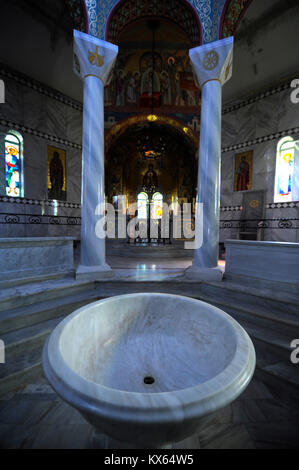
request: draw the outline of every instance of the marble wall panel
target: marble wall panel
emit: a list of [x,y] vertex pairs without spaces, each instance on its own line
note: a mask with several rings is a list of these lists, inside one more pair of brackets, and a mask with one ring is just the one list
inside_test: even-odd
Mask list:
[[76,239],[80,239],[81,235],[81,226],[68,226],[66,232],[66,236],[75,237]]
[[74,142],[80,145],[82,145],[82,132],[83,116],[82,112],[72,108],[73,107],[67,107],[66,110],[66,137],[68,141]]
[[236,141],[234,144],[246,142],[251,140],[255,138],[256,132],[256,103],[253,103],[239,109],[236,113],[236,126],[237,130]]
[[261,100],[256,103],[256,138],[263,137],[269,135],[278,131],[279,123],[279,116],[278,112],[280,101],[280,93],[275,94]]
[[293,229],[272,229],[272,240],[270,241],[285,242],[296,243],[297,239],[297,230]]
[[63,139],[67,139],[66,122],[67,124],[67,112],[66,110],[67,106],[59,101],[53,99],[47,96],[45,100],[46,102],[46,127],[47,131],[50,135],[58,137]]
[[26,214],[26,208],[24,204],[10,203],[0,202],[0,213],[11,214],[19,214],[23,215]]
[[220,220],[224,221],[228,221],[232,220],[232,211],[221,211],[220,214]]
[[[41,177],[47,179],[47,142],[43,139],[39,137],[29,134],[24,134],[24,168],[38,168],[41,172]],[[27,197],[26,194],[26,187],[25,190],[25,197]]]
[[226,180],[222,180],[221,183],[221,201],[220,203],[221,207],[231,206],[233,204],[232,199],[233,199],[232,186],[232,180],[230,179]]
[[36,168],[32,167],[28,167],[25,163],[24,168],[25,192],[25,197],[39,200],[46,199],[47,195],[47,183],[46,185],[47,177],[47,171],[46,167],[38,167]]
[[237,123],[237,116],[235,112],[231,112],[231,113],[224,114],[222,117],[222,147],[226,147],[232,145],[236,142],[237,133],[239,128],[239,126]]
[[221,179],[223,180],[227,180],[231,179],[233,182],[234,172],[234,152],[226,152],[222,154],[221,163]]
[[263,229],[262,234],[262,240],[265,241],[272,241],[272,229],[268,228],[270,229]]
[[224,243],[226,240],[231,239],[232,235],[231,234],[232,232],[230,228],[226,229],[221,229],[219,235],[219,241],[220,243]]
[[272,171],[276,161],[276,145],[271,142],[266,142],[253,146],[253,176],[263,173]]
[[23,87],[24,124],[31,129],[38,130],[43,132],[47,132],[46,115],[46,96],[28,87]]
[[232,200],[233,206],[241,206],[243,202],[243,192],[239,191],[234,191],[233,194]]
[[279,108],[277,109],[278,117],[278,122],[279,130],[286,130],[294,128],[299,126],[299,104],[293,104],[290,99],[292,90],[291,88],[287,89],[280,93],[280,99]]
[[13,80],[9,79],[5,79],[5,103],[0,105],[0,118],[10,121],[16,122],[19,124],[24,124],[23,99],[23,87]]
[[82,153],[80,150],[70,149],[67,154],[67,172],[68,176],[67,199],[68,201],[74,203],[81,203],[81,182],[82,160]]
[[26,225],[20,224],[9,225],[11,224],[4,225],[0,224],[0,238],[11,238],[26,237]]

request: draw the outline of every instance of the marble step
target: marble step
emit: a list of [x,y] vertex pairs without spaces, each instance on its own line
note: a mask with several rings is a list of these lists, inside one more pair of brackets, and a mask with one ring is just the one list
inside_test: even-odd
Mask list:
[[192,250],[187,250],[190,252],[186,254],[186,250],[182,249],[175,248],[171,249],[165,248],[157,250],[149,248],[144,249],[144,248],[136,246],[124,254],[123,249],[108,249],[107,254],[108,257],[126,257],[140,259],[140,260],[145,259],[172,259],[174,258],[187,260],[193,258]]
[[287,366],[284,362],[281,362],[269,365],[268,365],[263,368],[264,371],[277,377],[285,379],[284,380],[284,381],[290,384],[299,388],[299,364],[296,365],[291,363],[287,364]]
[[1,280],[0,283],[0,292],[2,289],[6,289],[29,284],[38,283],[52,280],[69,279],[74,279],[75,273],[75,271],[67,274],[63,273],[38,276],[29,278],[19,279]]
[[294,336],[287,338],[282,334],[273,331],[269,329],[259,327],[258,325],[253,326],[250,322],[249,324],[239,319],[232,315],[247,332],[254,342],[260,345],[260,349],[267,349],[271,346],[271,357],[279,358],[287,361],[290,357],[292,351],[291,346],[291,342],[294,338]]
[[99,299],[97,291],[93,288],[81,292],[63,297],[58,296],[58,298],[24,306],[19,308],[0,312],[0,337],[7,333],[12,332],[46,321],[67,315],[78,308],[89,303]]
[[65,279],[47,281],[40,283],[27,284],[0,290],[0,312],[25,306],[48,300],[60,298],[82,292],[95,287],[95,283],[88,281],[77,281],[72,278],[63,278]]
[[4,396],[13,391],[17,390],[25,385],[38,379],[42,373],[42,364],[41,360],[42,350],[42,346],[39,347],[25,354],[19,355],[5,364],[2,364],[0,368],[0,396]]
[[299,336],[299,321],[296,325],[282,324],[276,321],[273,317],[269,318],[257,315],[254,311],[249,312],[241,310],[240,308],[230,307],[217,303],[215,304],[234,318],[251,333],[259,332],[257,337],[258,339],[272,342],[279,347],[290,348],[290,344],[293,339]]
[[14,359],[14,358],[18,356],[29,352],[39,347],[43,346],[47,338],[56,326],[56,325],[62,321],[65,316],[51,319],[42,323],[38,323],[38,324],[2,335],[1,339],[5,342],[5,357],[7,363]]
[[284,297],[279,299],[273,292],[273,299],[266,293],[257,294],[256,290],[246,292],[242,289],[232,288],[225,283],[214,283],[186,282],[178,277],[171,280],[163,280],[163,282],[145,281],[132,282],[125,280],[115,280],[109,283],[98,283],[97,290],[100,296],[105,297],[140,292],[153,292],[170,293],[188,296],[199,299],[223,308],[232,308],[254,316],[254,318],[266,319],[280,324],[290,328],[295,328],[299,327],[299,300],[298,296],[287,296],[284,292]]
[[257,317],[265,318],[286,325],[297,327],[299,323],[299,297],[291,294],[271,292],[263,292],[248,288],[247,290],[240,286],[232,286],[227,283],[218,283],[217,285],[210,283],[201,283],[198,289],[198,293],[200,297],[207,299],[207,301],[213,301],[226,306],[235,308],[245,312],[251,313]]
[[299,405],[299,365],[294,365],[290,363],[282,362],[275,363],[263,365],[258,364],[255,373],[255,377],[259,380],[263,381],[274,396],[282,402],[290,401],[295,405]]

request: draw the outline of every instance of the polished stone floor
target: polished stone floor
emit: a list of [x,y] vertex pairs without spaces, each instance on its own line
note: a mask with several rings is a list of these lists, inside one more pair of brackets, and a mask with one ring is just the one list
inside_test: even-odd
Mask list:
[[[146,258],[139,257],[137,258],[131,258],[124,256],[107,256],[107,262],[114,272],[116,278],[120,279],[123,278],[127,278],[131,280],[160,280],[184,275],[184,271],[192,265],[192,260],[188,258],[157,259],[153,260]],[[219,260],[218,265],[220,269],[225,270],[225,261]]]
[[[176,445],[175,448],[208,449],[299,449],[299,406],[292,403],[283,403],[275,398],[267,387],[255,378],[244,393],[234,403],[205,420],[204,430],[192,440],[192,446],[187,447],[184,443]],[[85,421],[78,412],[62,401],[53,391],[43,378],[37,383],[31,384],[19,392],[6,397],[0,401],[0,449],[88,449],[93,448],[92,429]]]

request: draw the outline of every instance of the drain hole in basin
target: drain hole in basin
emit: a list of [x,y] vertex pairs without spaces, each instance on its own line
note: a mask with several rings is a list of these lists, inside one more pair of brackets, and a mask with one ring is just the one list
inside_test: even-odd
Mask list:
[[149,376],[148,376],[144,378],[144,383],[147,385],[151,385],[155,383],[155,379],[153,377]]

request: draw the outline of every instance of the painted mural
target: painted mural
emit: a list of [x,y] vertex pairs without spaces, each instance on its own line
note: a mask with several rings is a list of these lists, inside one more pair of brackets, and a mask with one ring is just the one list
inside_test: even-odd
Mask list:
[[[202,42],[206,43],[214,41],[218,39],[219,26],[221,16],[225,2],[225,0],[186,0],[185,4],[189,4],[194,10],[194,16],[196,21],[198,17],[201,24],[202,32]],[[107,21],[111,12],[117,3],[121,3],[116,0],[107,0],[104,2],[100,2],[97,0],[85,0],[86,8],[89,20],[89,33],[104,40],[106,32],[108,38],[109,31],[106,31],[106,27]],[[135,4],[138,0],[135,2],[128,2],[134,7],[127,9],[120,19],[123,24],[127,24],[130,15],[136,8]],[[178,17],[172,1],[167,0],[167,10]],[[159,9],[159,3],[163,4],[163,2],[154,2]],[[149,5],[149,1],[145,2],[139,2],[145,5]]]
[[62,149],[50,146],[48,146],[48,198],[54,200],[66,201],[66,151]]
[[253,152],[252,150],[248,152],[240,153],[235,156],[235,168],[234,187],[234,191],[247,191],[252,189]]
[[223,12],[220,28],[220,38],[225,38],[231,36],[235,34],[239,24],[248,7],[249,7],[253,0],[227,0]]
[[128,28],[128,25],[133,24],[137,19],[158,18],[173,22],[180,26],[182,30],[184,30],[188,36],[191,44],[195,46],[201,44],[201,26],[198,18],[195,12],[187,1],[177,0],[149,0],[145,1],[141,0],[127,0],[124,2],[119,2],[119,5],[113,10],[113,14],[109,18],[106,28],[106,36],[107,40],[113,43],[118,43],[119,38],[123,31]]
[[140,109],[146,109],[151,110],[152,106],[156,112],[159,109],[166,110],[171,107],[173,113],[176,107],[181,112],[189,113],[191,107],[198,113],[201,100],[200,91],[195,85],[190,60],[185,50],[179,51],[157,51],[154,55],[154,62],[152,52],[143,50],[135,51],[122,49],[119,55],[112,79],[109,86],[105,88],[105,105],[108,111],[137,111]]

